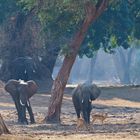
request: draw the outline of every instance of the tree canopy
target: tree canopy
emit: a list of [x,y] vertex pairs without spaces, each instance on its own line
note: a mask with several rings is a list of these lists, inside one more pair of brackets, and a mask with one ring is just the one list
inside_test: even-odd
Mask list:
[[[139,12],[139,8],[140,2],[137,0],[109,0],[110,4],[108,8],[98,20],[94,23],[92,25],[88,31],[87,35],[79,52],[80,57],[81,56],[85,55],[88,57],[92,57],[95,51],[102,47],[103,47],[105,51],[110,52],[112,52],[112,48],[116,47],[117,46],[123,46],[124,48],[128,48],[130,39],[136,37],[134,38],[139,38],[139,29],[138,31],[140,16]],[[66,39],[67,41],[62,43],[61,46],[63,49],[63,53],[68,53],[69,48],[68,48],[67,44],[69,38],[69,42],[75,32],[77,31],[81,24],[85,16],[85,4],[88,0],[76,0],[78,1],[72,0],[51,0],[53,1],[45,0],[19,0],[17,1],[21,4],[25,11],[35,11],[35,12],[42,24],[43,30],[47,33],[48,37],[48,41],[50,39],[54,39],[58,40],[61,38]],[[102,1],[93,0],[89,1],[95,4],[98,2],[98,4]]]
[[[1,0],[0,3],[1,10],[0,14],[1,14],[0,22],[1,22],[8,17],[14,18],[14,15],[21,11],[25,14],[34,13],[34,18],[38,18],[42,25],[42,28],[45,32],[47,36],[47,41],[51,40],[52,41],[56,40],[60,41],[60,45],[63,49],[63,53],[68,53],[69,49],[67,45],[71,40],[73,36],[73,34],[77,31],[81,24],[85,16],[85,4],[88,0],[76,0],[78,1],[72,0],[51,0],[53,1],[45,0],[14,0],[10,1],[6,0]],[[92,57],[95,51],[102,47],[108,52],[112,52],[112,48],[118,46],[122,46],[125,48],[129,48],[129,41],[133,38],[140,38],[139,23],[140,25],[140,14],[139,10],[140,2],[137,0],[110,0],[110,4],[108,8],[98,20],[94,23],[92,25],[88,31],[87,35],[79,52],[80,56],[86,55],[88,57]],[[89,0],[96,4],[97,0]],[[46,47],[48,45],[46,42]]]
[[[7,39],[6,47],[1,47],[0,51],[2,54],[5,49],[7,54],[6,56],[1,55],[1,59],[3,59],[11,53],[7,52],[16,50],[20,47],[19,55],[28,50],[35,44],[38,46],[38,52],[42,53],[34,53],[36,57],[40,57],[42,59],[42,63],[46,65],[50,69],[50,73],[52,73],[56,58],[60,51],[64,54],[68,54],[70,52],[69,47],[70,43],[73,39],[74,34],[78,31],[81,26],[86,15],[85,4],[87,4],[87,1],[91,2],[98,7],[101,1],[93,0],[56,0],[48,1],[50,0],[11,0],[13,1],[5,0],[0,1],[1,12],[0,21],[1,26],[3,22],[6,30],[5,33],[11,33],[6,36],[13,38],[14,42],[9,39]],[[140,33],[139,29],[140,25],[140,13],[139,11],[140,1],[136,0],[109,0],[109,6],[101,16],[93,23],[92,23],[80,48],[79,53],[80,58],[85,54],[88,58],[93,57],[94,54],[99,48],[103,48],[106,52],[110,53],[114,53],[114,48],[121,46],[125,48],[131,47],[130,43],[135,39],[140,39]],[[36,35],[38,37],[29,37],[27,36],[33,34],[36,32],[33,28],[33,24],[39,26],[37,27],[42,28],[37,31]],[[22,17],[20,16],[25,17],[21,20],[17,17]],[[33,20],[31,25],[28,20]],[[17,41],[21,42],[15,45]],[[9,46],[15,46],[15,49]],[[28,39],[24,39],[26,35]],[[26,52],[26,54],[32,54],[27,52]],[[49,56],[50,53],[53,56]],[[7,50],[7,45],[9,47]],[[32,15],[30,19],[30,15]],[[27,32],[23,33],[20,32]],[[14,37],[19,36],[21,37]],[[43,32],[37,32],[42,31]]]
[[139,20],[139,11],[140,13],[139,6],[140,2],[137,1],[137,4],[135,3],[136,1],[130,1],[132,2],[125,0],[126,1],[121,0],[117,5],[113,3],[108,7],[108,8],[96,22],[92,24],[85,39],[81,51],[80,49],[80,53],[81,55],[86,54],[86,56],[91,57],[95,53],[92,53],[100,48],[102,48],[107,52],[112,53],[114,48],[121,46],[126,49],[129,47],[130,47],[130,43],[135,37],[135,39],[139,39],[139,32],[138,27],[140,27],[138,20]]

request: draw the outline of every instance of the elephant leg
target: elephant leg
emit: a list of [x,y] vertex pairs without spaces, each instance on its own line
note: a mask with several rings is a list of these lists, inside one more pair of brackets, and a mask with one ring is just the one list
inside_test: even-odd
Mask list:
[[77,118],[80,118],[81,107],[79,102],[75,96],[73,98],[73,103],[77,116]]
[[18,121],[20,124],[21,120],[21,109],[19,101],[20,100],[16,97],[13,98],[15,105],[18,115]]
[[83,104],[82,102],[82,113],[84,120],[86,124],[89,124],[90,111],[88,102],[84,102]]
[[29,100],[28,99],[27,104],[26,106],[30,117],[30,120],[32,124],[35,123],[34,115],[32,111],[31,105]]
[[77,118],[80,118],[80,114],[81,110],[79,109],[76,110]]
[[79,106],[81,105],[79,105],[77,106],[76,104],[75,109],[77,116],[77,118],[81,118],[80,117],[81,110]]
[[85,101],[84,103],[83,101],[82,107],[83,117],[86,123],[86,124],[90,124],[90,118],[91,108],[92,110],[91,102],[90,102],[86,100]]
[[17,100],[16,103],[18,115],[18,123],[21,123],[22,117],[21,106],[19,100]]
[[26,105],[21,102],[21,101],[20,99],[21,111],[21,123],[24,124],[28,124],[28,122],[26,116]]
[[88,124],[88,115],[86,110],[84,108],[83,111],[83,117],[86,124]]
[[87,116],[88,120],[87,120],[90,125],[90,115],[92,108],[91,104],[89,102],[89,105],[87,111]]

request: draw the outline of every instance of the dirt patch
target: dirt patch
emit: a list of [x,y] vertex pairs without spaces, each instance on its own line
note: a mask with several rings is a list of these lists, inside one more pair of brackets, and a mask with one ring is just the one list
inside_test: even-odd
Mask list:
[[34,95],[31,99],[31,103],[36,120],[36,124],[28,125],[17,125],[17,114],[12,100],[8,93],[0,92],[0,112],[7,125],[9,130],[11,131],[12,135],[6,135],[0,136],[0,140],[14,140],[18,139],[22,140],[31,139],[43,140],[48,139],[54,140],[55,139],[67,140],[74,139],[83,140],[81,139],[88,140],[92,140],[90,139],[96,140],[101,139],[118,140],[116,139],[122,140],[129,139],[131,140],[140,139],[140,88],[128,87],[116,87],[118,88],[112,87],[112,88],[108,87],[106,88],[102,88],[102,93],[100,97],[95,101],[93,101],[93,107],[92,112],[93,114],[98,113],[108,113],[108,117],[103,124],[98,120],[93,124],[91,126],[92,129],[89,131],[85,130],[81,130],[76,133],[76,119],[77,121],[76,115],[71,99],[71,90],[67,90],[67,92],[64,96],[62,107],[61,120],[61,125],[53,124],[46,124],[42,123],[42,119],[43,120],[47,112],[50,96],[50,95],[46,93],[42,94],[38,94]]

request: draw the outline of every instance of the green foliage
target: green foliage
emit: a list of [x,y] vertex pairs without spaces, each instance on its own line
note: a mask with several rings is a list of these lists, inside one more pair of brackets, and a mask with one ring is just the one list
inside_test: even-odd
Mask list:
[[[76,30],[80,27],[80,25],[83,20],[85,16],[85,0],[56,0],[44,0],[40,1],[36,0],[18,0],[18,3],[22,6],[25,11],[29,11],[34,8],[36,9],[36,13],[38,17],[41,22],[43,29],[47,35],[48,40],[52,40],[52,41],[63,37],[66,38],[71,38]],[[97,0],[92,0],[93,2],[97,2]],[[62,43],[61,46],[63,46]],[[90,44],[89,42],[88,44]]]
[[69,56],[71,52],[70,53],[70,49],[68,45],[66,44],[64,44],[61,48],[60,56],[61,55],[65,55]]
[[[112,53],[114,48],[119,46],[123,46],[124,48],[128,48],[129,46],[130,36],[133,36],[138,38],[140,33],[138,29],[140,22],[140,14],[139,10],[140,2],[139,0],[110,0],[110,6],[95,23],[91,26],[83,43],[79,52],[80,57],[81,56],[85,55],[88,57],[92,57],[95,50],[96,51],[102,47],[107,52]],[[45,32],[47,36],[48,40],[60,40],[60,38],[72,38],[74,34],[80,27],[85,16],[85,2],[88,0],[50,0],[39,0],[41,1],[35,0],[18,0],[18,4],[19,2],[25,10],[29,10],[29,11],[34,8],[36,9],[36,13],[38,17],[42,24],[43,29]],[[92,2],[97,3],[98,0],[91,0]],[[60,43],[60,46],[66,46],[65,45]],[[64,51],[61,52],[67,52],[65,51],[65,47],[63,47]]]
[[[112,2],[108,8],[102,15],[90,28],[84,41],[80,51],[79,52],[80,56],[83,56],[84,54],[89,57],[91,56],[92,58],[92,53],[102,47],[105,51],[105,52],[112,53],[114,52],[114,48],[121,46],[126,49],[131,46],[130,45],[130,43],[134,37],[138,38],[139,31],[140,31],[137,26],[139,26],[140,28],[140,22],[135,22],[138,21],[139,5],[137,5],[134,2],[130,4],[128,0],[118,0],[116,1],[112,1]],[[134,16],[135,13],[138,16]],[[90,46],[91,46],[93,46],[92,49]],[[139,4],[140,2],[139,0],[139,2],[137,1]],[[89,47],[89,42],[90,44],[90,45]]]
[[110,42],[110,43],[112,47],[112,48],[116,48],[117,44],[117,40],[116,36],[112,35],[109,42]]
[[24,11],[29,10],[29,11],[34,7],[36,7],[34,6],[38,4],[36,2],[38,1],[34,0],[17,0],[17,4],[22,6],[23,10],[26,10]]
[[[78,7],[81,6],[76,2],[78,1],[74,1],[73,4],[68,4],[71,2],[69,1],[64,1],[66,2],[60,1],[55,1],[54,5],[48,6],[46,6],[46,9],[44,13],[45,15],[46,20],[43,19],[45,27],[44,28],[45,32],[51,32],[55,39],[56,38],[62,36],[67,36],[71,35],[71,34],[75,29],[78,25],[79,23],[83,18],[83,13],[82,8]],[[39,13],[41,12],[40,10]]]

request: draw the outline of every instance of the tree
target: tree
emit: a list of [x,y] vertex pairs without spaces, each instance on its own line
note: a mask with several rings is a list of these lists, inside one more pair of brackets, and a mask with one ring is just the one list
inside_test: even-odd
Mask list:
[[[115,14],[113,15],[116,19],[115,23],[119,23],[117,25],[121,24],[123,28],[121,28],[121,32],[116,32],[118,31],[116,30],[120,31],[119,30],[118,26],[116,26],[112,29],[118,34],[113,34],[113,36],[111,40],[110,41],[111,46],[114,46],[113,50],[114,52],[114,61],[116,65],[116,67],[121,83],[126,84],[131,84],[133,80],[132,81],[131,70],[131,65],[133,54],[133,53],[135,49],[134,45],[136,40],[140,38],[140,34],[138,29],[140,17],[139,12],[140,1],[139,1],[133,0],[135,1],[123,1],[122,5],[120,8],[121,12],[122,11],[119,17],[121,18],[116,18]],[[118,21],[117,19],[122,19]],[[127,16],[125,16],[126,14],[127,12]],[[118,11],[114,12],[116,13]],[[116,47],[118,48],[116,49],[115,49]],[[123,50],[126,49],[128,50]],[[119,49],[118,47],[119,46]]]
[[[66,85],[70,72],[70,71],[78,53],[80,46],[81,45],[83,41],[87,31],[89,27],[104,10],[106,7],[108,3],[108,1],[106,0],[102,0],[102,1],[98,1],[98,2],[95,6],[93,3],[89,2],[88,2],[85,4],[86,14],[85,18],[83,22],[82,26],[76,34],[72,42],[69,47],[70,51],[70,53],[66,55],[64,59],[63,64],[54,82],[53,87],[51,93],[51,98],[50,103],[48,109],[48,113],[46,117],[46,122],[55,122],[59,123],[60,121],[61,106],[63,95],[64,89]],[[100,2],[100,4],[98,3]]]
[[[55,60],[51,59],[51,63],[50,60],[47,64],[43,62],[48,58],[53,58],[50,56],[54,56],[54,53],[49,53],[53,51],[48,51],[53,46],[47,47],[49,48],[44,47],[44,40],[45,40],[43,35],[41,35],[41,28],[40,23],[34,15],[34,10],[33,10],[29,12],[24,11],[21,6],[17,2],[17,0],[9,1],[8,0],[4,1],[2,1],[4,0],[0,1],[1,13],[0,11],[1,16],[0,21],[0,27],[1,31],[0,36],[3,41],[1,41],[0,46],[0,56],[1,62],[0,75],[0,79],[4,81],[6,81],[10,79],[11,72],[10,65],[12,61],[18,57],[20,57],[29,56],[33,58],[36,64],[37,68],[37,77],[33,78],[34,79],[39,83],[43,81],[45,76],[45,84],[46,85],[48,85],[48,89],[52,84],[52,75],[51,77],[52,71],[52,66],[49,67],[48,64],[52,64],[52,62],[55,63]],[[43,71],[43,70],[46,70],[45,75]],[[44,84],[44,83],[39,84],[41,85]],[[5,55],[2,54],[4,53]]]
[[135,53],[133,59],[134,57],[134,60],[132,64],[132,66],[130,70],[131,74],[131,80],[133,84],[139,84],[140,82],[139,72],[140,62],[140,52],[139,45],[140,47],[140,42],[138,42],[134,45],[137,47],[133,49],[135,49]]
[[135,50],[135,48],[131,48],[133,47],[127,49],[127,50],[121,47],[115,49],[115,54],[112,55],[114,61],[114,65],[115,64],[118,75],[119,78],[121,83],[124,84],[131,84],[132,80],[131,79],[131,67],[133,54]]
[[94,56],[92,56],[94,57],[90,59],[90,64],[88,76],[88,83],[92,83],[93,79],[93,75],[92,77],[93,73],[93,70],[96,62],[97,56],[97,51]]
[[[61,37],[66,38],[72,38],[74,39],[69,39],[69,45],[64,45],[62,46],[65,56],[62,67],[61,68],[53,84],[53,86],[51,92],[51,98],[50,103],[48,109],[48,113],[46,117],[46,122],[60,122],[61,102],[62,104],[63,92],[65,87],[71,70],[73,64],[79,51],[81,45],[91,24],[97,19],[106,8],[108,4],[109,0],[101,0],[95,1],[97,0],[90,1],[80,0],[74,1],[76,0],[61,0],[57,1],[53,0],[51,2],[48,0],[19,0],[20,4],[27,10],[31,11],[32,9],[36,9],[36,12],[42,24],[44,31],[48,34],[52,34],[50,35],[54,37],[52,38],[57,38]],[[73,38],[73,33],[75,33],[75,35]],[[40,8],[35,8],[38,7]]]
[[[102,12],[106,6],[106,5],[108,1],[105,1],[99,0],[96,5],[97,6],[94,6],[89,2],[86,3],[86,17],[83,23],[83,24],[75,36],[72,42],[69,46],[69,52],[65,57],[63,64],[59,72],[57,77],[54,82],[52,90],[52,94],[48,110],[48,113],[46,117],[46,121],[53,122],[60,122],[61,103],[62,101],[63,93],[71,68],[80,49],[80,47],[84,41],[85,36],[87,31],[92,23]],[[116,1],[116,3],[120,3],[116,7],[114,6],[108,8],[110,9],[105,12],[106,15],[103,15],[105,19],[104,20],[105,22],[109,22],[107,20],[108,13],[113,18],[111,18],[109,23],[113,23],[111,24],[106,24],[107,26],[105,32],[102,31],[104,31],[104,27],[102,22],[101,21],[103,21],[103,19],[99,22],[95,23],[99,30],[92,33],[95,39],[94,40],[94,46],[92,50],[97,50],[101,47],[100,44],[101,42],[106,52],[107,51],[112,51],[112,48],[117,46],[114,44],[113,46],[110,42],[110,39],[115,38],[116,42],[119,46],[124,46],[122,47],[127,48],[129,47],[128,38],[133,28],[130,18],[128,12],[129,14],[128,6],[126,1]],[[102,36],[101,40],[99,37],[97,39],[97,34],[101,34]],[[118,19],[117,23],[119,23],[117,26],[115,18]],[[121,38],[119,32],[119,31],[122,30]],[[120,19],[123,24],[120,25],[119,21]],[[98,9],[100,14],[98,15],[97,13]],[[100,26],[98,27],[100,24],[103,30],[101,30]],[[90,42],[88,41],[89,46],[90,46]],[[105,37],[106,35],[106,38],[103,39],[103,37]],[[89,51],[87,54],[90,55]],[[119,11],[117,14],[115,12]],[[124,15],[125,17],[125,22],[124,19]],[[101,41],[102,38],[104,41]],[[87,47],[85,50],[87,51]],[[92,56],[92,52],[91,55],[89,56]],[[111,26],[111,27],[108,26],[112,25]],[[95,11],[95,16],[94,14]],[[111,45],[108,44],[110,43]]]

